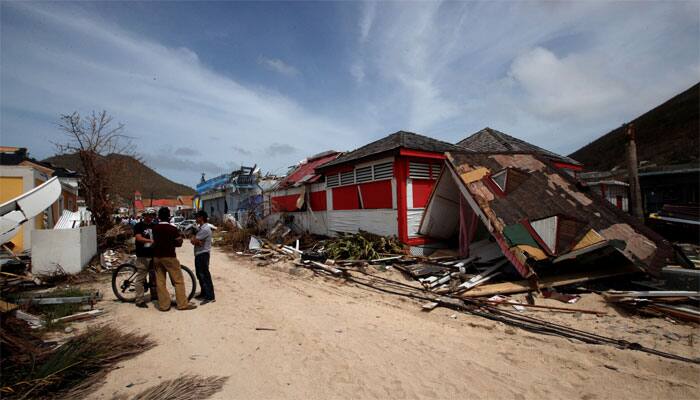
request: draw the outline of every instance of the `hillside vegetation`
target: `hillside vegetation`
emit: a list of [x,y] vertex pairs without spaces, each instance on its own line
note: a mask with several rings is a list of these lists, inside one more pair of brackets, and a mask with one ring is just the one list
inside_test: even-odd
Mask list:
[[[110,189],[110,194],[115,195],[125,200],[132,200],[134,191],[140,191],[144,198],[173,198],[179,195],[191,195],[195,193],[194,189],[185,185],[174,182],[164,177],[138,160],[129,156],[110,154],[101,159],[109,164],[109,169],[113,174],[111,178],[113,185]],[[66,155],[57,155],[44,160],[58,166],[81,172],[83,172],[77,154],[68,154]]]

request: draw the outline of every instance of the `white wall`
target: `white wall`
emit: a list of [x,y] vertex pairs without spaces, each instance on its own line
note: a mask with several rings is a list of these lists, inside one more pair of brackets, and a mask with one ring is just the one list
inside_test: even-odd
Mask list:
[[365,210],[338,210],[328,211],[328,229],[331,236],[339,232],[355,233],[361,230],[385,236],[394,235],[398,235],[397,211],[389,209],[367,209]]
[[32,239],[32,273],[36,275],[53,274],[57,269],[57,265],[61,266],[65,272],[72,274],[80,272],[83,268],[97,252],[96,228],[94,225],[85,227],[72,229],[63,229],[35,230],[31,231]]

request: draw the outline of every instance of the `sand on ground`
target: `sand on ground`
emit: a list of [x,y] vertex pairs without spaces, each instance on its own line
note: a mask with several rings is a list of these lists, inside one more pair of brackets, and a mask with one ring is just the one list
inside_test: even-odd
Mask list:
[[[159,346],[123,363],[107,376],[107,382],[89,398],[102,399],[135,394],[159,382],[187,374],[229,376],[229,380],[215,399],[387,399],[449,399],[453,398],[508,399],[571,398],[576,399],[652,399],[656,398],[695,399],[700,391],[700,366],[633,351],[593,345],[528,332],[496,322],[440,308],[429,313],[421,312],[419,302],[369,291],[359,287],[314,275],[310,271],[283,265],[258,267],[246,258],[232,256],[214,248],[210,264],[218,301],[191,311],[158,312],[152,305],[146,310],[115,300],[108,283],[97,284],[105,293],[105,300],[99,304],[109,312],[91,324],[110,322],[123,329],[147,333]],[[638,341],[646,345],[692,357],[699,357],[697,327],[655,318],[628,317],[616,312],[603,316],[527,312],[534,315],[604,334]],[[193,266],[192,248],[187,244],[178,251],[182,264]],[[604,306],[599,298],[587,297],[575,305],[582,308]]]

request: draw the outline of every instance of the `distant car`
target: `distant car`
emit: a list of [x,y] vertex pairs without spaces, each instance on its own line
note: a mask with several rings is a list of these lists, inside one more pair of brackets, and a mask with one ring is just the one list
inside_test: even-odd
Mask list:
[[186,230],[190,227],[196,224],[196,220],[188,219],[190,220],[183,220],[179,223],[176,224],[176,225],[180,231],[184,232]]
[[176,225],[176,226],[183,222],[186,219],[182,216],[174,216],[173,218],[172,216],[170,223]]

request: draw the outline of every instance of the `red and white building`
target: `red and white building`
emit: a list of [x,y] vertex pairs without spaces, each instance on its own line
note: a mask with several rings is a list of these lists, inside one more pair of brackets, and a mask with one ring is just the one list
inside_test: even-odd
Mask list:
[[326,190],[326,186],[322,175],[316,172],[316,168],[339,157],[342,153],[334,151],[328,151],[311,157],[303,161],[270,190],[264,193],[266,207],[267,221],[273,224],[283,215],[299,230],[321,235],[328,235]]
[[330,236],[343,232],[352,233],[362,230],[381,235],[397,236],[402,242],[411,246],[414,253],[418,254],[431,240],[418,234],[420,223],[431,192],[442,167],[446,151],[459,150],[455,145],[410,132],[400,131],[347,153],[313,157],[293,171],[270,195],[273,216],[283,213],[294,220],[290,222],[302,230]]

